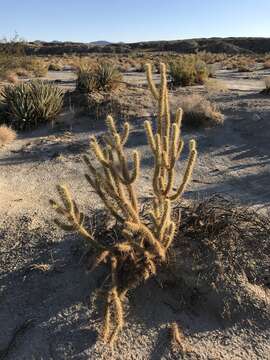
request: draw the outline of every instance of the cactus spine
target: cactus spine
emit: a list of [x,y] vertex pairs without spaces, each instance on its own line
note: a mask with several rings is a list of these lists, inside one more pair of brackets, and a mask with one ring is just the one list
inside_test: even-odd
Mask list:
[[[121,224],[123,239],[115,245],[106,247],[98,243],[94,238],[83,226],[83,216],[65,186],[59,186],[58,190],[64,206],[60,206],[55,200],[50,200],[57,213],[65,217],[69,224],[64,223],[56,219],[56,223],[65,230],[76,230],[90,243],[97,252],[96,261],[93,268],[103,262],[109,263],[111,267],[111,286],[108,292],[104,319],[103,336],[112,345],[123,326],[124,320],[122,303],[125,295],[129,289],[137,285],[140,281],[145,280],[156,273],[157,264],[162,263],[166,257],[166,253],[173,241],[177,224],[172,219],[172,202],[179,200],[190,181],[197,155],[195,140],[190,140],[190,152],[186,168],[181,182],[175,191],[175,166],[182,152],[184,144],[181,138],[181,132],[182,110],[178,108],[174,122],[171,118],[168,97],[168,93],[165,64],[160,64],[161,82],[159,89],[155,85],[152,76],[151,66],[147,64],[147,78],[151,92],[158,105],[158,113],[157,124],[155,134],[150,121],[145,121],[144,125],[149,145],[154,157],[155,162],[152,181],[153,191],[152,208],[150,212],[151,224],[144,222],[141,216],[138,198],[134,185],[139,175],[140,165],[140,158],[137,149],[133,153],[133,170],[129,169],[127,157],[124,150],[124,146],[128,138],[130,128],[128,123],[124,124],[123,132],[119,132],[112,117],[108,116],[106,120],[108,132],[103,138],[103,145],[93,136],[90,141],[90,148],[99,166],[95,166],[87,155],[83,157],[89,172],[85,175],[87,180],[113,217]],[[119,284],[118,276],[123,270],[123,263],[130,267],[133,278],[125,281],[126,283]],[[112,331],[112,322],[114,322],[114,328]]]

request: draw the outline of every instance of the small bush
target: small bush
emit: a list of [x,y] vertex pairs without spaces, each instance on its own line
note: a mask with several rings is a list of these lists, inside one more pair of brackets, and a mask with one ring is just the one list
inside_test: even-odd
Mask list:
[[199,61],[195,63],[196,77],[196,83],[201,84],[205,83],[207,80],[209,76],[209,71],[207,66],[205,62],[201,61]]
[[209,127],[222,124],[224,120],[223,116],[218,110],[215,105],[205,98],[199,95],[188,95],[183,98],[180,104],[184,112],[183,119],[183,123],[188,127]]
[[171,62],[170,67],[170,73],[173,86],[189,86],[197,84],[203,84],[207,80],[209,76],[209,72],[205,62],[196,60],[194,57],[190,57],[182,59]]
[[11,128],[6,125],[1,125],[0,128],[0,146],[2,146],[10,143],[14,141],[15,140],[17,135],[15,131]]
[[50,121],[54,119],[58,115],[61,110],[63,102],[63,94],[61,90],[52,84],[51,84],[36,80],[28,83],[22,83],[15,86],[5,86],[2,92],[3,101],[11,118],[11,121],[15,128],[22,130],[31,128],[36,126],[40,123]]
[[89,115],[94,117],[97,120],[103,119],[110,115],[114,117],[119,119],[127,117],[127,106],[123,106],[125,105],[120,102],[119,96],[115,94],[111,94],[107,92],[92,92],[88,94],[88,99],[87,103],[88,111]]
[[33,59],[31,64],[30,69],[36,77],[43,77],[47,75],[48,69],[47,65],[42,61],[37,59]]
[[170,74],[173,86],[187,86],[194,85],[196,82],[196,72],[195,68],[192,64],[182,61],[178,61],[176,62],[172,62],[170,66]]

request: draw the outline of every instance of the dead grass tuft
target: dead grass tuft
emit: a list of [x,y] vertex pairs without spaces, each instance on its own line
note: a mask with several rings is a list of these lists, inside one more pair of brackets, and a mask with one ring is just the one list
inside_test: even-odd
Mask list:
[[8,71],[5,76],[5,80],[13,84],[16,84],[18,81],[18,77],[16,73],[17,72],[9,71]]
[[17,135],[15,131],[11,128],[5,125],[1,125],[0,128],[0,146],[3,146],[12,142],[16,139]]
[[183,124],[189,127],[209,127],[223,124],[224,117],[214,104],[205,98],[199,95],[195,94],[193,95],[188,95],[184,97],[181,101],[180,105],[184,112],[183,120]]
[[270,76],[268,76],[264,79],[265,85],[265,89],[262,90],[262,93],[268,95],[270,94]]
[[228,91],[228,87],[224,81],[220,80],[213,79],[209,79],[209,80],[205,82],[205,88],[208,93],[212,95],[213,94],[220,93],[224,93]]
[[[178,284],[184,283],[187,288],[212,296],[224,317],[231,318],[235,315],[246,313],[251,317],[267,317],[270,313],[269,298],[261,296],[270,286],[269,261],[270,257],[270,225],[268,217],[261,215],[249,208],[240,206],[231,200],[216,195],[192,206],[188,206],[182,209],[182,219],[176,237],[169,264],[170,269]],[[175,213],[179,214],[179,205],[175,209]]]
[[263,68],[266,69],[270,69],[270,60],[266,60],[263,65]]

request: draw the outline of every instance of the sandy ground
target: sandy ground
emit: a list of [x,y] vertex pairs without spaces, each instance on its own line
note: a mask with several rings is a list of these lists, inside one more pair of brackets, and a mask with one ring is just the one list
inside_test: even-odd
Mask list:
[[[178,310],[178,299],[174,289],[161,289],[155,279],[130,294],[130,306],[124,331],[113,354],[97,337],[100,314],[93,305],[94,294],[102,278],[102,274],[87,274],[80,263],[82,245],[75,235],[62,234],[51,223],[53,214],[48,205],[48,199],[55,196],[55,184],[68,183],[83,210],[91,213],[100,206],[98,199],[88,187],[83,176],[85,168],[81,161],[82,154],[87,150],[90,134],[100,135],[104,128],[102,124],[93,125],[90,118],[78,118],[63,114],[64,124],[51,128],[42,128],[29,133],[21,134],[14,143],[0,150],[0,216],[0,237],[1,241],[0,262],[0,359],[152,359],[270,359],[269,324],[248,323],[244,320],[226,322],[205,302],[200,302],[191,310]],[[224,126],[216,128],[184,132],[184,141],[195,137],[198,142],[199,157],[191,185],[185,195],[187,199],[202,198],[212,193],[228,194],[238,199],[241,203],[251,205],[263,213],[270,210],[270,188],[269,184],[270,168],[270,98],[258,93],[263,87],[262,77],[267,75],[266,71],[259,71],[252,75],[221,71],[217,75],[229,86],[230,92],[212,96],[225,115]],[[128,153],[137,147],[142,155],[142,169],[138,189],[142,198],[150,196],[150,186],[152,159],[147,146],[142,124],[144,119],[140,118],[132,121],[132,131],[127,147]],[[180,352],[171,349],[168,333],[168,325],[175,320],[182,328],[192,351],[182,356]],[[60,80],[61,86],[71,89],[74,85],[74,73],[49,72],[49,80]],[[126,81],[144,84],[145,76],[139,73],[125,75]],[[172,93],[171,102],[176,105],[182,94],[182,89]],[[32,265],[42,263],[49,264],[47,271],[36,270]],[[204,92],[200,86],[191,91]],[[2,351],[11,343],[8,353]],[[14,341],[10,343],[15,332]]]

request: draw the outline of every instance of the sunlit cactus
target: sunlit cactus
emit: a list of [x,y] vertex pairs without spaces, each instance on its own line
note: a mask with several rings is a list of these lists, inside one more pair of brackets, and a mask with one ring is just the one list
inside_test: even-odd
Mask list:
[[[161,82],[159,90],[153,81],[151,67],[147,64],[147,77],[150,89],[158,105],[158,116],[155,132],[150,121],[145,121],[144,125],[150,148],[153,154],[155,162],[152,181],[153,191],[150,213],[150,222],[145,220],[141,213],[141,207],[135,187],[140,171],[140,157],[137,150],[133,151],[132,169],[130,169],[129,160],[124,150],[124,146],[129,136],[129,124],[125,123],[122,132],[118,131],[114,119],[109,115],[106,121],[108,132],[104,135],[102,144],[95,136],[90,139],[90,147],[95,163],[85,154],[84,159],[89,172],[85,175],[87,180],[112,216],[120,224],[122,237],[114,245],[108,246],[99,243],[84,227],[83,216],[78,209],[78,207],[65,186],[59,186],[58,190],[63,203],[63,207],[51,199],[51,203],[57,212],[65,218],[66,222],[55,220],[62,229],[71,231],[75,230],[88,240],[97,254],[93,268],[104,262],[110,265],[110,275],[111,283],[107,295],[103,332],[103,337],[112,345],[123,326],[124,321],[123,308],[123,301],[128,290],[155,274],[158,266],[165,261],[167,252],[173,241],[177,223],[173,222],[172,211],[172,203],[180,199],[190,181],[197,154],[195,141],[191,139],[188,162],[181,181],[175,191],[176,175],[175,166],[182,152],[184,145],[181,135],[182,110],[178,109],[174,120],[171,119],[168,96],[166,73],[166,65],[160,64]],[[124,268],[128,268],[130,276],[126,278],[122,276]]]

